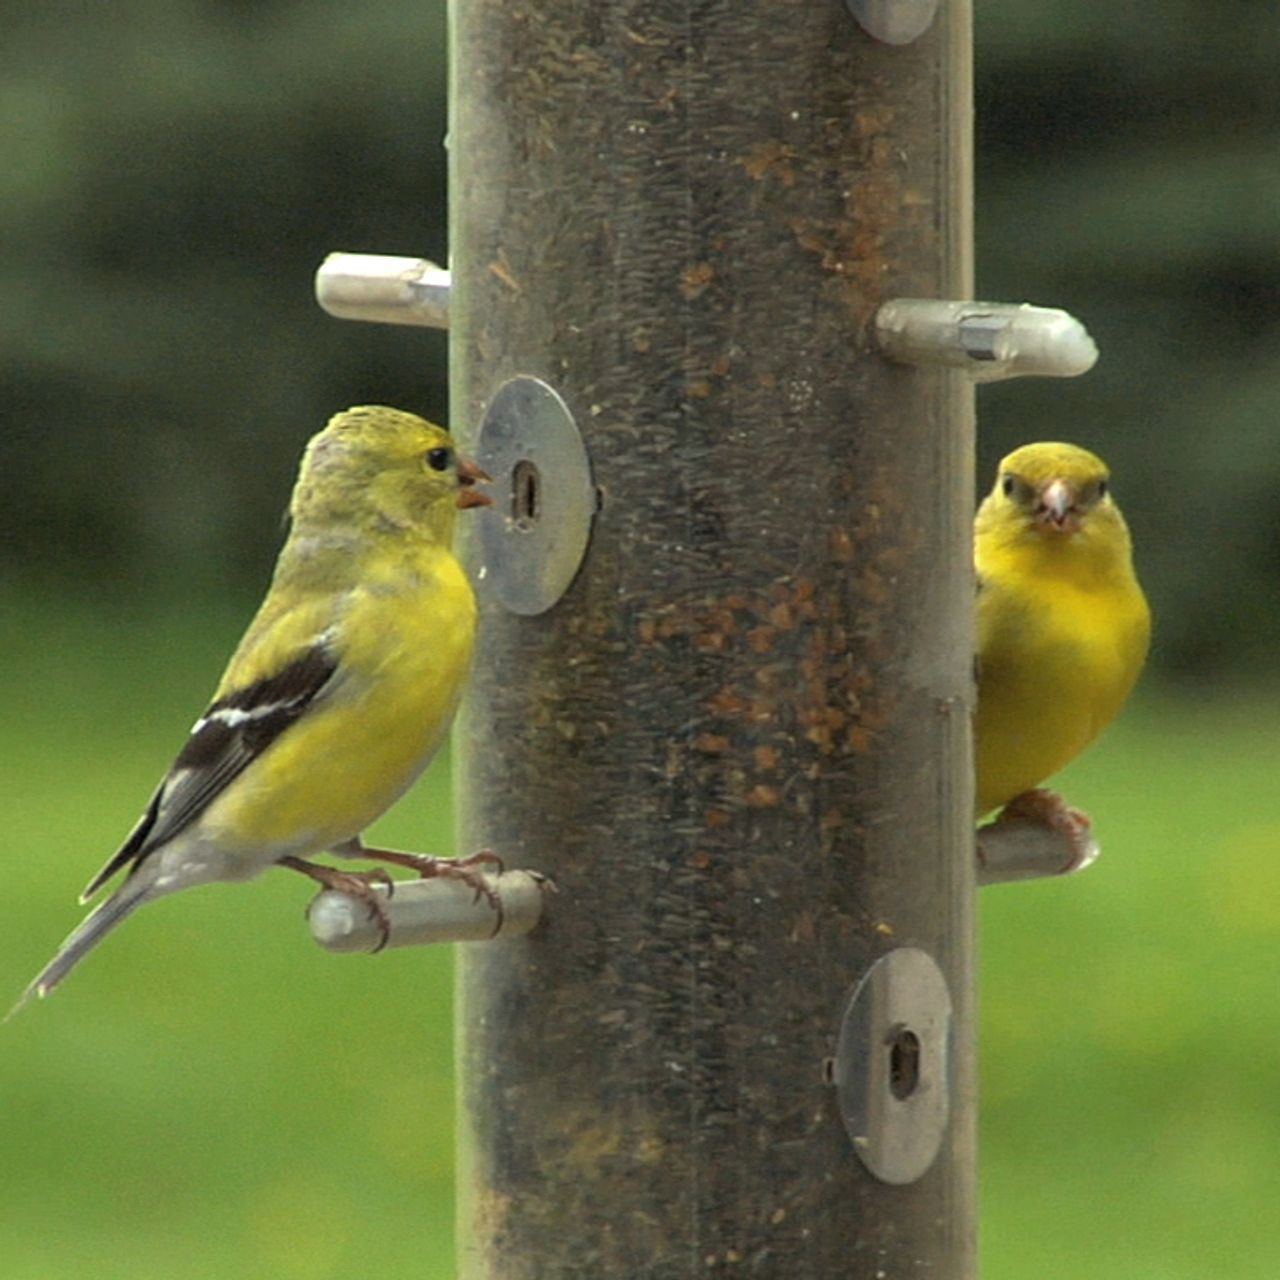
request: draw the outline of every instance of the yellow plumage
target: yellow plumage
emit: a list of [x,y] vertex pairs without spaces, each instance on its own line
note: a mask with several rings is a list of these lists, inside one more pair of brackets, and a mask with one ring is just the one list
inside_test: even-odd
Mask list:
[[1038,785],[1081,752],[1116,715],[1136,682],[1149,646],[1150,612],[1134,573],[1128,528],[1110,494],[1108,469],[1095,455],[1067,443],[1036,443],[1018,449],[1001,461],[994,489],[979,508],[975,523],[975,559],[979,585],[977,608],[978,704],[975,728],[978,815],[988,813]]
[[282,618],[274,609],[255,620],[224,675],[214,700],[250,684],[283,663],[327,628],[338,666],[331,698],[305,715],[260,758],[243,787],[230,789],[207,810],[206,822],[232,842],[245,845],[286,844],[302,838],[311,849],[326,849],[366,827],[402,795],[438,747],[456,708],[470,662],[476,616],[473,592],[455,557],[442,542],[415,540],[371,545],[365,556],[342,553],[352,580],[339,601],[323,590],[307,605],[297,600]]
[[[455,559],[441,548],[427,548],[399,570],[411,589],[353,587],[336,623],[333,643],[342,676],[331,702],[306,716],[256,763],[244,787],[230,790],[210,806],[205,822],[230,840],[244,845],[288,844],[302,837],[312,850],[327,849],[367,827],[402,795],[437,749],[455,711],[470,661],[476,613],[471,588]],[[235,687],[252,679],[249,662],[234,663],[226,678]]]
[[265,599],[230,661],[212,699],[133,833],[85,891],[88,897],[121,869],[128,873],[114,893],[82,922],[21,999],[47,994],[100,938],[144,902],[199,883],[248,878],[275,864],[288,865],[326,883],[359,888],[359,878],[303,861],[323,850],[415,866],[425,874],[454,869],[453,864],[362,846],[360,832],[401,796],[420,773],[448,730],[470,662],[476,617],[474,594],[450,548],[457,508],[487,504],[472,486],[484,473],[457,458],[447,432],[411,414],[375,405],[340,413],[308,444],[290,505],[291,528]]

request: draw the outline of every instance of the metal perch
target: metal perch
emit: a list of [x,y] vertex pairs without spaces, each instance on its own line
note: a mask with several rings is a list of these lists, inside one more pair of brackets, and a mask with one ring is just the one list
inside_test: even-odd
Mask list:
[[[539,921],[549,882],[535,872],[511,869],[497,876],[485,876],[502,902],[500,914],[487,898],[462,881],[448,878],[397,881],[389,898],[378,888],[389,925],[386,948],[441,943],[482,941],[526,935]],[[307,914],[312,937],[319,945],[333,952],[371,952],[382,949],[382,928],[367,904],[355,896],[328,889],[313,899]]]

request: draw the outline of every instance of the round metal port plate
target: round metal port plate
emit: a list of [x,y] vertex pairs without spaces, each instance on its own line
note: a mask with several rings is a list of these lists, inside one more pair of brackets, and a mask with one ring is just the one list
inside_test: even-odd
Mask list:
[[537,615],[551,608],[568,589],[585,555],[596,504],[587,451],[571,412],[553,388],[536,377],[518,376],[503,384],[490,403],[480,427],[475,450],[476,461],[492,477],[493,508],[481,514],[479,541],[482,559],[477,575],[479,590],[493,593],[503,606],[520,615]]

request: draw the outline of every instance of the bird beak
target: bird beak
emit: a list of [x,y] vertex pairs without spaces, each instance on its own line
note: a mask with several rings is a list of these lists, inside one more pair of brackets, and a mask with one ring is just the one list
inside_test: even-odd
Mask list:
[[1077,491],[1063,479],[1053,479],[1041,489],[1039,503],[1036,514],[1037,521],[1059,532],[1074,532],[1079,526],[1079,511],[1076,505]]
[[459,459],[457,466],[457,473],[461,488],[457,501],[458,508],[463,509],[474,507],[492,505],[493,501],[492,497],[473,488],[478,483],[491,483],[491,477],[473,462],[466,459]]

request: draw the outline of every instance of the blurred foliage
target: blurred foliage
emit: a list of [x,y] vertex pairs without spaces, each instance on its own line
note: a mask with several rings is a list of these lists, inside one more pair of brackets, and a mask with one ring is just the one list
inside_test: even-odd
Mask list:
[[358,5],[292,0],[132,0],[126,5],[52,4],[6,13],[0,45],[0,118],[6,164],[0,167],[0,384],[8,401],[0,444],[0,486],[6,570],[68,577],[82,587],[108,575],[112,583],[262,576],[302,443],[333,411],[374,398],[446,415],[444,336],[332,321],[312,301],[312,275],[326,253],[338,248],[444,256],[444,23],[441,3],[379,0]]
[[[0,376],[7,402],[0,442],[0,499],[5,533],[0,571],[122,588],[206,579],[261,581],[300,442],[336,409],[372,398],[446,414],[444,337],[433,333],[333,322],[311,301],[311,275],[325,253],[336,248],[445,256],[443,0],[133,0],[118,6],[66,3],[10,7],[0,43]],[[1275,427],[1280,389],[1280,29],[1256,0],[1162,0],[1046,7],[1031,0],[978,0],[977,41],[979,294],[1067,306],[1086,321],[1104,351],[1097,371],[1077,382],[1024,382],[982,390],[982,487],[1005,449],[1031,438],[1068,438],[1097,448],[1113,465],[1158,616],[1156,661],[1169,673],[1204,680],[1268,661],[1280,619],[1280,455]]]

